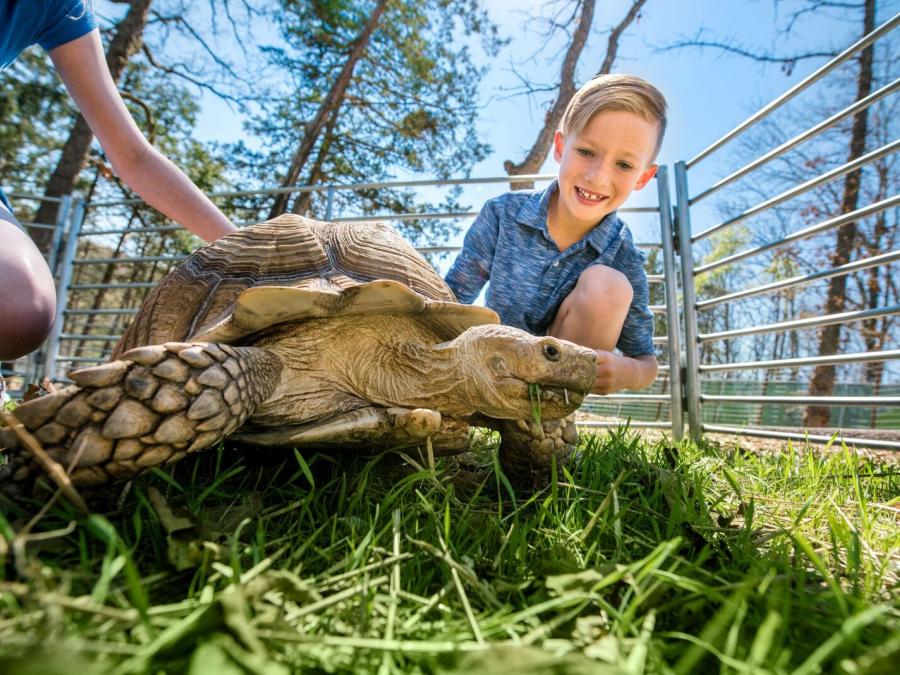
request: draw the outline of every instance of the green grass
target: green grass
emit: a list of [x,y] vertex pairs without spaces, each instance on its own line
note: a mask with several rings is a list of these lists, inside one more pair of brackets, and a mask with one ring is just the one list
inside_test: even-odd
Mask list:
[[464,478],[439,465],[436,472],[410,466],[392,455],[369,460],[268,452],[261,458],[227,449],[206,453],[137,481],[123,498],[113,488],[104,496],[120,507],[85,518],[58,501],[31,524],[38,506],[0,502],[0,672],[233,673],[340,672],[574,673],[893,673],[900,656],[900,607],[897,590],[900,474],[844,451],[825,457],[795,450],[764,456],[689,444],[648,446],[634,431],[584,438],[578,460],[559,472],[557,483],[538,493],[513,492],[485,451],[485,472]]

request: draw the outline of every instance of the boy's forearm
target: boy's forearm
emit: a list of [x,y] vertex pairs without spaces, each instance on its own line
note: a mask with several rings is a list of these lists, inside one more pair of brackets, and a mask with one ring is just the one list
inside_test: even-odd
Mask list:
[[631,374],[630,381],[624,388],[635,390],[643,389],[651,385],[656,379],[658,372],[658,363],[656,357],[652,355],[645,355],[637,357],[622,357],[630,362],[631,370]]
[[149,204],[205,241],[210,242],[237,229],[204,194],[171,162],[151,147],[130,161],[122,162],[120,167],[113,166],[123,179]]

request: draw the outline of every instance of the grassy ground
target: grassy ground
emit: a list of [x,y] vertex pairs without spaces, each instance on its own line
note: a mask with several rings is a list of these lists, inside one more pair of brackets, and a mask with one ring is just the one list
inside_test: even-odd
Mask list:
[[765,456],[690,445],[646,444],[636,433],[623,431],[583,439],[580,456],[549,489],[533,494],[513,491],[490,465],[483,475],[455,476],[448,467],[419,471],[393,456],[337,463],[326,456],[274,455],[253,458],[228,450],[207,453],[136,482],[113,509],[84,518],[59,501],[34,520],[35,506],[0,504],[0,672],[236,673],[347,672],[566,673],[893,673],[900,659],[899,474],[843,451],[826,457],[792,450]]

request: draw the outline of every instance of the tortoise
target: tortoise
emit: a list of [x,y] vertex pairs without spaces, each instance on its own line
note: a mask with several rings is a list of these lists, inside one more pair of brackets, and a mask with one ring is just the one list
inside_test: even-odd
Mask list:
[[[594,351],[550,336],[535,336],[502,324],[491,309],[459,303],[435,270],[391,227],[381,222],[329,223],[289,214],[236,231],[192,253],[150,292],[107,363],[70,372],[74,384],[16,407],[15,416],[69,472],[74,485],[94,486],[134,477],[148,468],[172,463],[227,438],[255,446],[357,448],[371,449],[429,444],[436,457],[468,450],[468,425],[486,426],[501,431],[501,460],[513,477],[544,477],[553,459],[563,460],[576,437],[573,424],[563,419],[579,406],[594,380]],[[0,448],[6,448],[7,462],[0,467],[0,487],[22,486],[42,471],[29,453],[17,447],[18,437],[10,427],[0,430]],[[538,406],[541,424],[530,420]]]

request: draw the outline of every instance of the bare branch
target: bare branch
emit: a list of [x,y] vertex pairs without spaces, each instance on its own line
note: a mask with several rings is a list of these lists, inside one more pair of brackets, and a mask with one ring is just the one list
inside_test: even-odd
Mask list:
[[786,74],[790,75],[798,62],[811,59],[833,58],[837,52],[829,51],[813,51],[794,54],[787,56],[776,55],[770,52],[758,51],[722,41],[701,39],[699,32],[697,37],[678,41],[672,44],[662,47],[654,48],[656,52],[665,52],[688,48],[704,49],[709,48],[751,59],[758,62],[780,64]]
[[147,59],[148,63],[163,73],[177,77],[199,88],[210,92],[222,100],[239,105],[246,101],[248,97],[244,96],[235,96],[219,89],[210,83],[200,79],[178,69],[177,66],[167,66],[160,63],[156,60],[148,46],[144,43],[141,50]]
[[633,3],[627,14],[617,26],[611,31],[607,45],[607,53],[599,71],[597,71],[597,75],[609,73],[615,60],[618,50],[619,39],[624,31],[635,19],[640,17],[640,12],[645,0],[640,0]]

